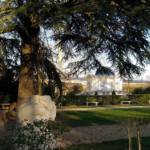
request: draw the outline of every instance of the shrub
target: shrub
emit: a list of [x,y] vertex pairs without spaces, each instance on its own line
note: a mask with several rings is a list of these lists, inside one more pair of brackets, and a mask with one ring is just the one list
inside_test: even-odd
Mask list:
[[129,101],[129,100],[127,95],[123,95],[120,97],[120,101]]
[[102,104],[106,105],[113,104],[119,104],[121,95],[102,95]]
[[150,96],[150,94],[131,94],[133,95],[128,95],[129,100],[133,103],[140,104],[149,104]]
[[120,97],[122,96],[118,95],[114,96],[110,95],[86,95],[82,96],[84,95],[80,96],[76,95],[72,96],[70,95],[66,95],[68,96],[63,96],[63,98],[62,102],[63,106],[75,105],[79,106],[80,105],[86,105],[86,102],[100,102],[99,104],[109,105],[110,104],[118,104],[120,101]]
[[88,102],[97,102],[97,98],[95,97],[87,97],[86,100]]
[[10,103],[10,99],[9,95],[0,95],[0,103]]
[[133,92],[131,93],[134,94],[143,94],[143,88],[135,88]]
[[80,106],[81,105],[85,105],[86,103],[86,97],[88,96],[83,96],[69,95],[65,95],[67,96],[63,96],[63,98],[62,102],[61,102],[63,106],[75,105]]
[[148,87],[143,90],[143,94],[150,94],[150,87]]
[[97,90],[94,95],[98,95]]
[[133,94],[150,94],[150,87],[143,88],[139,87],[141,88],[135,88],[132,93]]
[[12,103],[17,101],[17,95],[0,95],[0,103]]
[[117,94],[116,93],[113,89],[112,94],[113,96]]
[[[0,139],[0,149],[3,150],[13,150],[20,149],[24,150],[24,149],[28,148],[28,150],[33,150],[44,149],[48,150],[55,149],[57,148],[59,144],[57,138],[58,135],[64,132],[65,132],[69,131],[67,127],[63,124],[57,121],[58,122],[54,122],[50,120],[38,120],[40,121],[35,120],[33,123],[21,122],[23,123],[19,124],[19,128],[14,132],[13,129],[9,132],[8,136],[7,136],[2,139]],[[26,125],[23,124],[25,123]]]
[[84,89],[82,84],[80,83],[66,83],[67,91],[67,93],[73,93],[74,95],[79,93],[84,92]]

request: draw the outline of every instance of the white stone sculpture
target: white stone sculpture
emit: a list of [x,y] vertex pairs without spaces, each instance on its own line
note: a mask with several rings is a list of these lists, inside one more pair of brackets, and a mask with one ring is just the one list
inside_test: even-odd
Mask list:
[[52,101],[50,96],[44,96],[34,95],[24,100],[19,106],[17,110],[16,121],[18,122],[22,122],[20,121],[26,120],[31,123],[32,122],[35,120],[47,119],[51,119],[53,121],[55,120],[56,114],[56,107],[55,102]]
[[[50,96],[47,95],[45,96],[34,95],[24,100],[19,106],[17,110],[16,121],[16,128],[18,128],[19,123],[22,123],[23,125],[27,125],[27,123],[33,123],[33,121],[38,120],[43,120],[47,119],[47,120],[51,119],[53,121],[55,120],[56,114],[56,107],[55,102],[52,101]],[[54,133],[50,133],[52,138],[51,141],[44,140],[46,142],[41,145],[39,145],[39,148],[42,150],[47,150],[49,145],[52,149],[58,148],[60,144],[53,134]],[[38,128],[36,127],[33,129],[37,132],[39,132]],[[24,150],[28,150],[28,146],[25,146]],[[31,135],[30,134],[28,131],[24,134],[29,135],[27,134]],[[45,149],[45,145],[47,145],[47,149]],[[18,148],[18,150],[22,150],[24,149]],[[25,120],[27,121],[24,121]]]

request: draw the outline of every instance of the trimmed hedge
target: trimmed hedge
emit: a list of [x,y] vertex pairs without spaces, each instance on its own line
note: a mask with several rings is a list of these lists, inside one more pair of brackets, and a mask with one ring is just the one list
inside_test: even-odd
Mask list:
[[[116,96],[110,95],[81,95],[83,96],[75,95],[66,95],[68,96],[63,96],[62,102],[61,102],[63,106],[75,105],[80,106],[84,105],[85,107],[87,101],[88,102],[99,102],[99,104],[105,105],[116,104],[120,104],[120,101],[125,99],[121,99],[121,95],[114,95]],[[126,100],[131,101],[132,104],[149,104],[150,98],[150,94],[131,94],[133,95],[128,95]],[[0,95],[0,103],[12,103],[17,101],[17,95]]]
[[121,95],[102,95],[102,104],[104,105],[108,105],[113,104],[111,105],[117,104],[121,103],[120,102]]
[[128,100],[132,101],[131,102],[131,103],[136,104],[149,104],[150,98],[150,94],[131,94],[133,95],[128,95]]
[[70,95],[66,95],[68,96],[63,96],[62,102],[61,102],[63,106],[75,105],[79,106],[80,105],[85,105],[86,103],[86,96],[82,96]]
[[12,103],[17,101],[17,95],[0,95],[0,103]]
[[113,95],[115,96],[109,95],[91,95],[87,96],[86,94],[86,96],[84,95],[80,96],[74,95],[75,96],[69,95],[65,96],[63,96],[63,98],[62,102],[61,102],[63,106],[75,105],[79,106],[80,105],[86,105],[86,102],[100,102],[98,103],[103,105],[115,104],[119,104],[120,100],[120,97],[122,96],[118,95]]

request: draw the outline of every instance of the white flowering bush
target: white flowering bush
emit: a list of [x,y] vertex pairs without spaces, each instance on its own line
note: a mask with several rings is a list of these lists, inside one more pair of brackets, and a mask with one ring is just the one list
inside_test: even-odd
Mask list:
[[3,150],[48,150],[59,149],[59,142],[57,138],[59,134],[69,131],[67,127],[63,124],[57,121],[54,122],[50,120],[36,120],[32,122],[34,123],[28,123],[27,120],[22,121],[24,122],[18,123],[18,126],[16,130],[12,129],[8,131],[7,136],[1,139],[0,140],[0,149]]

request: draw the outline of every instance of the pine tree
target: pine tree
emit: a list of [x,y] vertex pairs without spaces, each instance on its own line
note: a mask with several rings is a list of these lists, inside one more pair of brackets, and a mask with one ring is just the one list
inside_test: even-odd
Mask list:
[[[74,58],[82,54],[84,56],[82,60],[72,63],[73,72],[90,70],[94,68],[101,68],[105,70],[107,69],[102,66],[101,60],[99,60],[99,56],[104,53],[106,54],[108,60],[121,76],[128,76],[130,77],[134,74],[140,74],[143,72],[145,64],[149,62],[150,58],[149,43],[147,40],[150,24],[150,13],[149,15],[150,4],[149,0],[136,0],[132,1],[126,0],[122,1],[118,0],[68,0],[64,1],[60,0],[31,0],[33,1],[25,0],[4,0],[0,2],[0,35],[1,33],[0,41],[7,43],[9,42],[12,47],[5,45],[7,49],[14,49],[12,50],[20,49],[21,57],[21,66],[19,80],[18,105],[24,99],[32,95],[33,93],[33,80],[34,60],[39,60],[38,51],[41,44],[41,40],[39,37],[41,27],[45,30],[49,30],[53,28],[58,32],[60,28],[63,29],[52,37],[55,41],[59,40],[59,43],[66,54],[65,59],[72,57]],[[10,34],[13,39],[9,39],[4,36],[4,34]],[[69,49],[68,42],[72,43],[72,49]],[[54,70],[54,64],[52,64],[53,72],[57,73],[55,68]],[[37,62],[37,69],[42,67]],[[132,60],[133,57],[135,60],[135,64]],[[47,58],[45,62],[49,62]],[[53,76],[58,82],[57,78]],[[46,66],[50,68],[47,64]]]
[[[50,62],[49,63],[50,58],[48,59],[52,54],[51,55],[51,50],[49,50],[49,54],[46,52],[47,48],[43,46],[41,48],[42,42],[39,38],[41,25],[42,25],[41,20],[40,22],[41,19],[36,17],[36,16],[40,11],[48,2],[46,2],[43,0],[39,1],[35,0],[31,1],[25,0],[5,0],[0,2],[0,44],[3,55],[4,55],[5,50],[9,55],[10,56],[11,55],[11,51],[13,51],[13,54],[17,53],[18,55],[20,52],[21,60],[21,64],[19,76],[18,98],[17,102],[17,106],[25,99],[30,96],[33,95],[33,74],[35,66],[37,68],[38,80],[39,89],[38,94],[40,94],[41,88],[40,69],[46,70],[47,72],[52,74],[50,79],[54,79],[57,81],[56,82],[59,87],[61,89],[62,88],[60,83],[58,71],[57,71],[55,66]],[[47,63],[47,66],[42,66],[44,62]],[[54,75],[57,76],[57,80],[54,76]],[[15,57],[11,58],[15,60]],[[6,63],[8,63],[8,60],[6,60]],[[39,52],[42,50],[42,53]],[[8,37],[12,37],[11,39]],[[62,89],[61,91],[61,93],[62,95]],[[52,10],[50,11],[53,11],[53,7]]]
[[[133,1],[125,0],[121,1],[117,0],[112,1],[110,0],[79,0],[71,1],[71,0],[64,4],[61,14],[58,17],[61,18],[63,31],[62,30],[62,34],[58,34],[56,38],[59,38],[63,49],[67,52],[67,57],[71,57],[75,58],[81,54],[85,57],[79,61],[69,64],[77,71],[81,71],[90,70],[94,68],[101,68],[107,70],[102,65],[101,60],[98,58],[103,54],[107,55],[107,59],[112,65],[112,67],[116,69],[120,76],[125,77],[131,77],[135,74],[140,75],[144,70],[145,65],[148,64],[150,59],[149,42],[147,39],[149,37],[150,17],[150,1],[138,0]],[[68,52],[68,42],[71,42],[74,48]],[[57,19],[56,15],[55,20]]]

